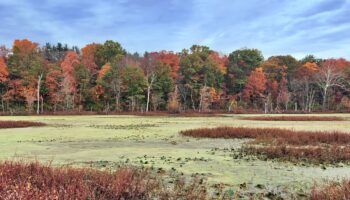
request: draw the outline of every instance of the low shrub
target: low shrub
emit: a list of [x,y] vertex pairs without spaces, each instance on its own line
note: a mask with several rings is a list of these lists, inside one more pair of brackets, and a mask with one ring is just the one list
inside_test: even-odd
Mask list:
[[0,129],[11,128],[22,128],[29,127],[40,126],[44,126],[47,124],[40,122],[24,121],[0,121]]
[[265,158],[270,159],[276,159],[295,162],[304,161],[308,161],[315,164],[335,164],[339,162],[350,161],[350,147],[343,147],[335,145],[328,147],[321,147],[317,146],[315,147],[285,146],[286,145],[278,146],[258,146],[248,145],[242,149],[243,152],[251,155],[255,155],[263,159]]
[[334,164],[338,162],[346,161],[350,161],[350,134],[334,131],[329,132],[325,131],[298,131],[286,129],[272,128],[256,128],[234,127],[219,127],[217,128],[204,128],[181,131],[180,133],[185,136],[213,138],[236,138],[241,139],[243,138],[254,139],[243,146],[242,153],[246,154],[255,155],[261,158],[275,159],[275,158],[294,162],[301,161],[308,161],[315,164],[328,163]]
[[321,143],[326,144],[350,144],[350,134],[334,131],[326,132],[328,131],[299,131],[287,129],[273,128],[258,128],[236,127],[219,127],[217,128],[205,128],[193,129],[182,131],[179,133],[185,136],[197,137],[218,138],[239,138],[237,139],[247,138],[256,139],[256,142],[261,143],[286,144],[295,145],[312,145]]
[[310,200],[346,200],[350,199],[350,179],[345,179],[341,181],[340,182],[332,181],[331,181],[323,185],[319,185],[315,184],[312,189],[310,197]]
[[114,172],[97,170],[85,168],[70,168],[68,167],[54,168],[48,165],[43,165],[39,163],[29,163],[11,162],[7,161],[0,164],[0,199],[81,199],[92,199],[96,200],[109,199],[181,199],[205,199],[207,194],[204,186],[196,178],[192,182],[186,183],[181,177],[175,182],[173,187],[168,187],[163,184],[162,180],[153,175],[148,169],[142,169],[130,167],[123,167]]

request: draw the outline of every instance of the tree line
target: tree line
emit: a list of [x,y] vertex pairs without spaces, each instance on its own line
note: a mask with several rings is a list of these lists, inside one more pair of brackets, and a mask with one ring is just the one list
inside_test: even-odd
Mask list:
[[29,40],[14,40],[12,48],[0,47],[0,82],[1,112],[6,113],[26,112],[31,113],[84,111],[107,112],[120,112],[124,111],[137,112],[160,111],[180,112],[185,111],[196,111],[200,112],[217,111],[242,112],[247,110],[260,112],[273,113],[283,112],[342,111],[350,109],[350,62],[343,58],[322,59],[309,55],[299,60],[289,55],[277,56],[272,56],[265,60],[259,49],[238,49],[227,55],[220,54],[206,46],[194,45],[189,49],[185,49],[180,52],[163,51],[157,52],[146,52],[142,55],[127,52],[117,41],[107,40],[104,44],[91,43],[80,49],[75,46],[69,47],[60,43],[53,45],[49,43],[43,46]]

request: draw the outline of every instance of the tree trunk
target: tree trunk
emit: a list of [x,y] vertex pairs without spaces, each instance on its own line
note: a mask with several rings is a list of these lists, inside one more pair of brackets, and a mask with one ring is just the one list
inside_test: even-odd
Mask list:
[[44,111],[43,104],[44,106],[43,100],[43,96],[41,96],[41,113],[45,112]]
[[151,85],[148,85],[147,90],[147,99],[146,108],[146,112],[150,111],[149,110],[149,106],[150,96]]
[[192,90],[191,88],[190,98],[191,96],[192,109],[195,111],[196,110],[195,105],[193,98]]
[[324,112],[326,108],[326,104],[327,96],[328,89],[326,86],[324,89],[323,96],[322,109]]
[[37,114],[40,114],[40,92],[41,82],[43,75],[44,74],[40,74],[38,77],[37,88]]
[[115,95],[115,102],[116,106],[115,104],[116,108],[115,110],[118,112],[119,110],[119,95],[117,95],[119,94]]
[[5,112],[5,110],[3,96],[1,99],[2,105],[2,110],[4,114]]
[[146,112],[150,111],[149,110],[150,96],[150,95],[153,83],[155,79],[155,74],[152,74],[150,77],[150,82],[147,82],[148,86],[147,84],[147,97]]

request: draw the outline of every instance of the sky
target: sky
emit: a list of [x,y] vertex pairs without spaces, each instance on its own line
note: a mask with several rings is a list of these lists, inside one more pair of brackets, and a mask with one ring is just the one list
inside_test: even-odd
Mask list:
[[301,58],[309,54],[324,58],[337,57],[344,57],[350,59],[350,0],[190,0],[51,0],[0,0],[0,44],[4,44],[8,47],[12,46],[13,40],[26,38],[43,45],[47,42],[54,43],[60,42],[81,47],[93,42],[101,43],[109,39],[117,41],[130,52],[137,52],[166,50],[179,51],[185,48],[189,48],[194,44],[205,45],[216,51],[227,54],[237,49],[244,48],[256,48],[261,50],[266,58],[272,55],[290,55]]

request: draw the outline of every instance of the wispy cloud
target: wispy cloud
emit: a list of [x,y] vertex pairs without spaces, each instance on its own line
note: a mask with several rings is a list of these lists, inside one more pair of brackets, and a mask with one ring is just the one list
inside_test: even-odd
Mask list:
[[15,38],[28,38],[40,43],[49,42],[61,42],[82,47],[85,43],[96,42],[102,42],[108,39],[118,40],[129,51],[149,51],[165,49],[179,51],[183,48],[188,48],[193,44],[203,44],[221,52],[228,53],[238,48],[248,47],[261,49],[266,57],[276,54],[289,54],[299,57],[309,54],[325,57],[343,57],[350,58],[350,22],[348,14],[350,10],[350,0],[296,0],[292,1],[270,0],[263,1],[257,0],[238,1],[226,0],[217,1],[205,0],[170,0],[166,1],[150,0],[103,0],[99,1],[91,0],[82,1],[72,0],[35,0],[30,2],[25,0],[1,0],[0,5],[0,17],[1,21],[0,42],[10,46]]

